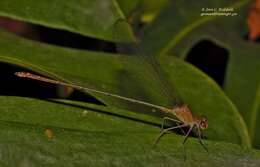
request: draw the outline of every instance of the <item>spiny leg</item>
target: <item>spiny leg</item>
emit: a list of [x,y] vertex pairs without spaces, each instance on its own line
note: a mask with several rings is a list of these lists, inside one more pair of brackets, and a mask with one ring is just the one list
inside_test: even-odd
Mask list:
[[187,140],[189,135],[194,127],[194,124],[193,127],[192,125],[185,136],[183,143],[184,145]]
[[183,145],[184,153],[184,160],[185,162],[187,157],[186,156],[186,152],[185,145],[184,145],[187,140],[189,135],[194,127],[194,126],[195,125],[191,126],[184,138],[184,140],[182,144]]
[[181,125],[180,125],[173,127],[165,129],[162,131],[161,132],[157,138],[156,139],[154,143],[155,146],[159,141],[162,136],[168,131],[175,129],[184,127],[189,126],[187,124],[183,124]]
[[[181,125],[179,124],[182,123],[182,122],[176,119],[175,119],[168,117],[164,117],[161,125],[161,131],[163,131],[165,122],[168,120],[175,122],[177,125]],[[183,134],[186,135],[185,131],[181,128],[180,128]]]
[[198,136],[199,138],[198,139],[203,148],[208,152],[208,150],[205,144],[203,143],[202,139],[201,135],[202,137],[202,132],[201,132],[199,127],[197,127],[198,131]]

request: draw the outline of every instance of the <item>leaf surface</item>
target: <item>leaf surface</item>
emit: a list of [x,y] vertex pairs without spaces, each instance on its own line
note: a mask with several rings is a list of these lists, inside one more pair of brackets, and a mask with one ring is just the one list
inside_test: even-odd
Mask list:
[[[0,3],[0,15],[9,17],[20,20],[42,25],[53,28],[66,30],[83,35],[97,38],[105,40],[114,40],[113,29],[114,25],[118,20],[126,18],[125,17],[116,1],[112,0],[79,0],[76,2],[73,0],[53,0],[48,2],[47,4],[45,0],[38,0],[36,4],[34,0],[2,0]],[[131,27],[125,25],[120,32],[118,40],[123,41],[133,41],[133,37]]]
[[[115,108],[102,107],[83,103],[78,103],[67,101],[56,101],[56,103],[34,99],[21,97],[16,97],[0,96],[1,107],[0,134],[1,138],[0,143],[0,149],[3,154],[0,158],[1,165],[10,166],[40,166],[86,166],[130,166],[134,165],[145,166],[171,165],[184,166],[233,166],[244,166],[244,164],[255,166],[259,165],[260,152],[256,150],[246,150],[237,145],[228,143],[207,141],[209,152],[205,152],[199,144],[197,140],[190,138],[184,148],[181,143],[183,138],[174,134],[166,135],[156,147],[151,146],[154,139],[158,134],[159,129],[142,121],[148,118],[147,116],[135,115],[122,118],[122,113],[127,113]],[[53,138],[46,137],[46,128],[53,133]],[[115,115],[107,114],[112,111]],[[141,122],[137,120],[141,118]]]

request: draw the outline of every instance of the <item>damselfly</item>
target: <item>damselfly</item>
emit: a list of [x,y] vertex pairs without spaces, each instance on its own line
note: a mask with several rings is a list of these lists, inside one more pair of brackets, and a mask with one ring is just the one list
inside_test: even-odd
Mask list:
[[[187,133],[183,132],[185,133],[185,137],[183,143],[184,144],[192,130],[192,129],[196,128],[198,132],[198,134],[199,140],[202,146],[207,150],[205,146],[202,141],[202,134],[201,130],[205,130],[208,126],[207,118],[203,117],[198,117],[193,115],[191,111],[187,105],[184,105],[173,108],[168,108],[163,106],[152,104],[147,102],[134,99],[102,91],[96,90],[97,89],[88,88],[72,84],[66,83],[62,81],[51,79],[27,72],[16,72],[15,75],[19,77],[30,78],[30,79],[37,80],[45,82],[64,86],[71,87],[78,90],[95,93],[101,94],[112,97],[117,98],[128,101],[134,103],[136,103],[144,105],[158,109],[162,112],[175,116],[178,119],[176,119],[169,117],[164,117],[163,119],[161,132],[154,142],[154,144],[158,144],[157,143],[164,134],[171,130],[180,128],[189,127],[189,129]],[[178,125],[176,126],[164,129],[164,125],[166,120],[174,121]]]

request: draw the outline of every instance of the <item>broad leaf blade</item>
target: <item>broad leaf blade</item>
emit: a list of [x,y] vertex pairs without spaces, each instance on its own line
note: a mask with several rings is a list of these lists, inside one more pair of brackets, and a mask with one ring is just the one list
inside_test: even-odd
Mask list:
[[[116,1],[106,0],[79,0],[76,2],[73,0],[54,0],[46,2],[46,0],[38,0],[37,2],[32,0],[0,0],[0,15],[9,17],[37,24],[54,28],[66,30],[84,35],[93,37],[105,40],[113,40],[113,27],[117,20],[126,18],[123,14]],[[133,36],[130,27],[124,27],[120,36],[120,41],[133,41]]]
[[[4,155],[0,157],[0,161],[7,166],[24,166],[103,166],[158,166],[162,165],[171,166],[173,165],[190,167],[191,166],[241,166],[247,165],[258,166],[260,155],[259,151],[253,150],[246,150],[235,144],[207,141],[209,152],[204,151],[196,139],[190,138],[184,148],[181,143],[183,138],[174,134],[166,135],[156,147],[151,146],[154,139],[158,134],[159,129],[145,123],[137,122],[126,117],[123,119],[114,115],[106,114],[110,112],[109,108],[79,103],[72,106],[40,100],[20,97],[12,97],[0,96],[1,107],[0,134],[1,138],[0,143],[0,150]],[[52,139],[46,136],[46,128],[53,133]],[[114,107],[113,112],[123,113]],[[134,117],[144,119],[140,114]],[[69,104],[72,102],[66,101],[62,102]]]
[[[2,61],[20,65],[51,76],[84,86],[95,88],[101,90],[118,94],[154,103],[154,104],[163,105],[167,99],[160,94],[160,82],[151,82],[149,73],[143,73],[144,67],[140,66],[135,57],[83,51],[68,49],[37,43],[14,37],[1,31],[0,45],[5,46],[0,48],[0,57]],[[208,77],[204,75],[189,65],[182,61],[177,61],[174,57],[167,61],[172,63],[182,74],[174,76],[172,83],[183,97],[184,102],[190,105],[196,115],[202,114],[208,116],[211,121],[210,127],[206,133],[208,139],[214,139],[237,143],[242,143],[246,146],[250,146],[246,128],[236,110],[232,104]],[[95,94],[95,96],[102,100],[106,104],[114,106],[123,107],[133,111],[141,111],[141,107],[136,109],[130,104],[120,100]],[[200,85],[201,87],[193,89],[186,89],[180,85],[190,85],[191,84]],[[203,94],[200,100],[196,94]],[[230,129],[228,133],[222,129]],[[170,70],[173,67],[164,67]],[[151,110],[146,110],[146,112],[151,113]],[[225,120],[226,124],[222,124],[223,120]],[[206,90],[210,93],[205,94]],[[232,121],[233,119],[240,121]],[[186,78],[187,75],[191,77]]]

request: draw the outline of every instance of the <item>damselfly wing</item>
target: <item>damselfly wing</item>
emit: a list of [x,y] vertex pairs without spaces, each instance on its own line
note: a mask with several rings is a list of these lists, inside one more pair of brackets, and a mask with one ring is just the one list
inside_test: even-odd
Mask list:
[[[191,110],[185,102],[181,98],[178,92],[165,76],[164,72],[159,63],[154,55],[149,54],[143,48],[144,44],[142,41],[142,35],[139,30],[138,37],[135,43],[118,45],[118,50],[123,51],[128,51],[134,56],[138,57],[140,66],[145,66],[145,70],[153,76],[150,78],[151,82],[155,82],[160,81],[160,92],[164,98],[165,96],[168,101],[167,104],[167,109],[161,109],[165,113],[169,113],[174,117],[164,117],[160,134],[156,140],[155,145],[163,135],[167,132],[174,129],[186,127],[189,127],[188,131],[186,132],[183,131],[185,136],[183,143],[186,143],[187,138],[194,128],[196,127],[199,140],[203,147],[206,148],[202,142],[202,130],[208,128],[208,122],[206,117],[198,117],[192,114]],[[164,124],[166,120],[175,122],[178,126],[171,127],[164,129]],[[125,20],[118,20],[115,26],[120,26],[120,24],[127,24]]]

